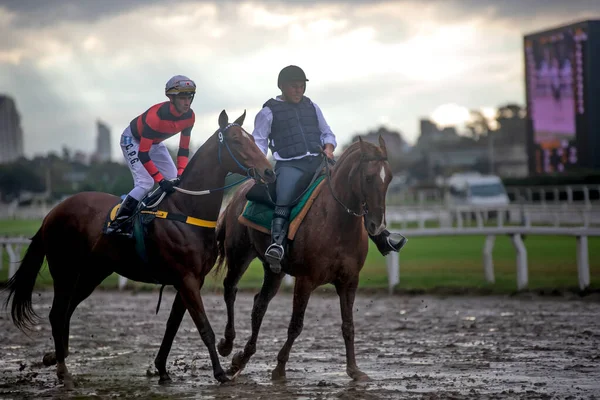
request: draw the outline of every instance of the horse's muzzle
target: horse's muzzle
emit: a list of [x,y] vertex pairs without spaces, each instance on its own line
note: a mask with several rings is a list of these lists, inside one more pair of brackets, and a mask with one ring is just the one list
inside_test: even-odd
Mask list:
[[385,220],[384,222],[383,218],[379,224],[371,219],[369,219],[365,224],[367,231],[370,235],[375,236],[379,235],[386,227]]
[[276,178],[276,176],[275,172],[271,169],[266,169],[264,172],[264,179],[265,183],[271,183],[275,182]]
[[258,171],[254,168],[250,168],[248,171],[249,176],[255,180],[257,182],[263,184],[267,184],[275,182],[276,176],[273,170],[269,168],[264,170],[263,174],[258,173]]

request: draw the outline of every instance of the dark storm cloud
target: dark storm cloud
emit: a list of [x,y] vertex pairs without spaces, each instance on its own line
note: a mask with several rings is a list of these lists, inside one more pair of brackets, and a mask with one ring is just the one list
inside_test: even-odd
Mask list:
[[[243,36],[235,39],[226,31],[222,49],[207,45],[208,51],[217,56],[191,68],[188,57],[173,57],[167,60],[143,58],[138,71],[132,74],[126,67],[111,67],[108,58],[85,53],[78,41],[90,33],[117,45],[115,52],[134,51],[147,40],[143,26],[134,21],[124,30],[120,41],[109,41],[106,29],[122,29],[115,25],[103,26],[102,21],[130,12],[143,9],[150,6],[170,7],[179,4],[214,4],[218,7],[216,21],[233,32],[244,15],[233,12],[239,3],[232,1],[211,2],[198,0],[0,0],[0,18],[4,7],[16,15],[7,26],[0,26],[0,50],[25,52],[16,65],[0,61],[0,90],[15,97],[25,125],[27,154],[63,146],[89,151],[94,145],[94,120],[98,117],[111,123],[115,139],[131,119],[155,102],[163,101],[161,90],[164,80],[175,72],[188,74],[198,83],[199,93],[193,104],[198,114],[211,115],[208,125],[199,123],[194,135],[214,131],[212,116],[224,108],[237,110],[248,109],[247,126],[265,100],[277,92],[274,81],[278,67],[270,66],[289,50],[289,35],[281,34],[287,27],[270,30],[260,26],[243,25]],[[393,73],[389,76],[371,76],[350,82],[330,83],[312,79],[309,94],[325,109],[332,128],[340,135],[361,131],[376,124],[379,115],[393,118],[405,133],[416,133],[418,117],[427,116],[440,104],[454,102],[470,107],[499,105],[507,99],[521,101],[521,77],[512,77],[507,84],[492,78],[484,82],[469,82],[470,76],[461,76],[443,83],[425,84]],[[581,17],[600,16],[600,0],[427,0],[419,1],[394,1],[399,6],[410,2],[408,9],[424,9],[423,21],[432,20],[450,24],[480,17],[487,22],[502,22],[508,29],[492,31],[500,34],[496,42],[509,56],[520,51],[522,37],[519,32],[529,32],[554,21],[570,22]],[[349,20],[339,31],[365,27],[373,28],[378,43],[402,43],[408,24],[378,12],[371,14],[361,12],[382,1],[321,1],[281,0],[254,2],[280,14],[294,14],[305,9],[320,11],[319,6],[338,3],[341,7],[325,17],[336,21],[343,18]],[[73,53],[73,64],[61,68],[74,73],[74,77],[88,76],[90,81],[73,94],[57,88],[57,82],[68,83],[59,67],[45,69],[37,65],[39,49],[31,44],[38,41],[37,33],[50,34],[58,32],[54,38]],[[245,71],[243,61],[268,45],[277,50],[264,59],[265,65]],[[253,86],[256,72],[273,69],[273,78],[265,88]],[[486,73],[500,74],[507,64],[500,62],[486,67]],[[243,91],[230,82],[232,74],[248,77],[247,82],[238,83]],[[499,49],[489,48],[476,55],[482,58]],[[107,98],[90,99],[90,91]],[[75,29],[69,30],[69,22],[80,23]],[[192,40],[205,40],[208,44],[212,39],[203,36]],[[128,83],[124,89],[118,86],[123,79]],[[489,34],[485,29],[478,28],[482,35]],[[136,88],[136,92],[128,91],[128,87]],[[390,107],[389,101],[398,103]],[[521,62],[518,56],[513,62]]]
[[[199,0],[176,0],[166,3],[160,0],[43,0],[5,0],[1,5],[18,14],[18,22],[21,26],[26,25],[51,25],[63,20],[80,21],[94,21],[109,16],[137,9],[144,6],[189,3],[212,3],[218,6],[228,6],[239,3],[233,0],[222,0],[218,2]],[[519,19],[536,17],[541,15],[558,14],[563,15],[567,19],[570,14],[594,11],[600,13],[600,1],[596,0],[491,0],[425,0],[420,3],[425,7],[430,6],[443,6],[448,9],[448,18],[469,14],[490,14],[498,18],[514,18]],[[313,6],[327,4],[345,5],[351,7],[358,4],[371,5],[379,3],[416,3],[409,0],[403,0],[391,2],[366,0],[353,0],[349,1],[329,0],[311,1],[299,0],[258,1],[264,5],[283,6]]]

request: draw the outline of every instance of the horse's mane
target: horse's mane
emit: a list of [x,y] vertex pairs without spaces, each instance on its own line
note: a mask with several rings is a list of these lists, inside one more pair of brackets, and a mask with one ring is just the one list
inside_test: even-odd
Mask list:
[[194,153],[189,159],[187,167],[185,168],[181,177],[182,179],[187,175],[189,174],[189,170],[193,169],[195,164],[199,161],[196,160],[202,159],[201,155],[203,155],[205,150],[205,146],[209,145],[211,141],[210,140],[219,130],[218,128]]
[[[342,153],[337,162],[336,166],[344,165],[347,158],[357,157],[361,157],[361,145],[359,141],[355,141]],[[367,151],[362,156],[367,159],[381,159],[385,158],[384,154],[380,148],[374,144],[363,140],[362,144],[362,148]]]

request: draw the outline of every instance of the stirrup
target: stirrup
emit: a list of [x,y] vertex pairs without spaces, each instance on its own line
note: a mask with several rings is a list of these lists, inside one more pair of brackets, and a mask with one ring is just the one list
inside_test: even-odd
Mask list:
[[388,245],[392,250],[393,251],[399,252],[404,246],[407,243],[408,239],[402,235],[397,233],[391,233],[390,235],[386,237],[386,241]]
[[270,266],[271,271],[277,274],[281,272],[281,262],[283,258],[284,254],[284,249],[282,245],[276,243],[272,243],[267,249],[265,253],[265,257]]
[[[113,236],[121,236],[129,238],[133,238],[133,227],[132,221],[127,221],[132,217],[123,217],[120,219],[115,219],[106,229],[106,234]],[[127,228],[124,231],[123,228]]]

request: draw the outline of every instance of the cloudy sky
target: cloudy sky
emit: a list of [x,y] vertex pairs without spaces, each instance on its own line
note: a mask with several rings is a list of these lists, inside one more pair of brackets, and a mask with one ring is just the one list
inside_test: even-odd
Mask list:
[[216,129],[218,113],[223,109],[236,118],[245,108],[249,115],[245,127],[252,130],[254,116],[268,98],[277,95],[276,77],[281,68],[292,63],[302,67],[310,80],[306,94],[321,106],[341,145],[353,135],[383,124],[402,131],[409,143],[418,137],[418,118],[432,116],[442,125],[462,121],[467,108],[492,108],[508,102],[524,103],[522,35],[584,19],[600,18],[600,0],[444,0],[396,1],[272,1],[236,2],[132,0],[3,0],[0,4],[0,92],[15,97],[25,133],[25,151],[28,156],[59,149],[64,145],[91,153],[95,145],[95,121],[100,118],[112,128],[113,158],[121,157],[117,139],[130,120],[154,104],[165,100],[164,85],[171,75],[184,74],[195,80],[199,89],[193,107],[197,115],[192,142],[197,147]]

